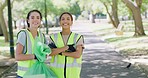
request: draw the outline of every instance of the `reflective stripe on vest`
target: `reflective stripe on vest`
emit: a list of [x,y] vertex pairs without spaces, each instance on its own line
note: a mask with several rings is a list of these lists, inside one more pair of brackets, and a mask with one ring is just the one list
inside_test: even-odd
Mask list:
[[[35,60],[28,60],[26,61],[18,61],[18,67],[17,65],[18,72],[17,72],[19,76],[23,76],[24,73],[28,70],[30,66],[32,66],[33,63],[34,65]],[[32,51],[33,53],[34,39],[30,37],[32,36],[31,33],[30,34],[28,30],[24,30],[22,31],[26,31],[25,32],[27,36],[27,38],[26,42],[27,40],[26,45],[27,50],[26,54],[33,54]],[[39,31],[39,37],[41,40],[41,42],[44,42],[44,38],[43,34]],[[32,63],[32,64],[31,65],[31,63]],[[29,66],[29,67],[28,68],[28,66]]]
[[19,69],[17,70],[26,71],[28,70],[28,67],[26,67],[18,66],[17,68]]
[[[26,44],[27,46],[26,48],[27,48],[27,52],[28,52],[27,54],[32,54],[32,42],[31,42],[31,38],[30,38],[29,32],[27,30],[25,31],[27,35],[27,42],[26,43],[28,43]],[[28,45],[27,44],[28,44]]]
[[[55,58],[54,63],[51,63],[50,66],[60,68],[64,68],[65,64],[58,64],[57,61],[57,57],[59,56],[55,56]],[[74,62],[69,64],[66,64],[67,69],[68,68],[75,67],[81,67],[81,64],[77,63],[76,59],[74,59]]]
[[[54,62],[52,64],[52,61],[50,65],[51,67],[64,68],[64,65],[66,64],[59,64],[57,60],[58,60],[58,55],[57,55],[55,56],[54,57]],[[77,63],[77,59],[75,57],[73,63],[68,63],[67,62],[66,67],[70,68],[73,67],[79,67],[80,68],[81,67],[81,63]],[[73,42],[76,43],[78,39],[79,36],[80,38],[80,35],[75,33],[73,33],[72,32],[72,36],[74,34],[74,38]],[[52,36],[54,36],[54,40],[55,44],[59,43],[57,42],[58,38],[58,34],[59,34],[61,33],[57,33]]]

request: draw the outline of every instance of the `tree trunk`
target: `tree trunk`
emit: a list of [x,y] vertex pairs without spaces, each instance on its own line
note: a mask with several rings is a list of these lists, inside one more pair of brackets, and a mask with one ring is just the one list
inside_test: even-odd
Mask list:
[[97,15],[93,14],[92,15],[92,23],[95,23],[95,16]]
[[146,35],[144,32],[144,30],[142,20],[140,8],[142,4],[142,1],[141,3],[142,0],[136,0],[136,4],[135,4],[128,0],[122,0],[126,5],[132,12],[135,26],[135,32],[134,36],[142,36]]
[[0,10],[0,15],[1,19],[0,17],[0,22],[2,30],[3,33],[5,38],[5,42],[8,42],[9,38],[8,40],[8,34],[6,24],[4,20],[3,11],[4,10]]
[[1,27],[1,23],[0,25],[0,36],[3,36],[2,28]]
[[95,14],[93,14],[91,13],[89,18],[91,23],[95,23]]
[[103,3],[106,9],[107,13],[108,14],[111,21],[114,27],[117,28],[115,23],[113,19],[111,14],[108,9],[107,4]]
[[134,11],[133,9],[133,15],[135,27],[135,32],[134,36],[141,36],[146,35],[144,32],[144,30],[142,22],[141,13],[140,9],[137,8],[136,7]]
[[118,13],[118,6],[117,8],[118,4],[118,0],[112,0],[113,5],[112,6],[112,16],[114,17],[112,17],[114,21],[115,25],[115,26],[117,29],[119,24]]
[[145,18],[147,18],[147,10],[145,13]]

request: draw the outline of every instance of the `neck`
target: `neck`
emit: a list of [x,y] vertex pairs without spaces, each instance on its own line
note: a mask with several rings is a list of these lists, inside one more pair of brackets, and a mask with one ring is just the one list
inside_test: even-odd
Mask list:
[[62,33],[62,35],[68,35],[72,32],[69,30],[63,30]]
[[35,38],[36,35],[37,37],[37,29],[28,28],[28,29],[31,33],[34,38]]

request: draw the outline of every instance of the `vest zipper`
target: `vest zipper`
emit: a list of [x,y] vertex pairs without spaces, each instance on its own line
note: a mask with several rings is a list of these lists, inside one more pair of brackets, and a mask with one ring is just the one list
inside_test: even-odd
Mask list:
[[64,71],[64,78],[66,78],[66,68],[67,60],[67,56],[65,56],[65,60]]
[[[66,68],[67,60],[67,56],[65,56],[65,60],[64,69],[64,78],[66,78]],[[67,44],[72,33],[73,32],[71,32],[68,37],[66,44]],[[60,32],[61,36],[63,40],[64,43],[63,35],[62,37],[62,32]]]

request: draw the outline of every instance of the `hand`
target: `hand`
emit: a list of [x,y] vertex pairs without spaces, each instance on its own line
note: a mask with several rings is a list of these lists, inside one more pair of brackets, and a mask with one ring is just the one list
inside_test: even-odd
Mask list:
[[36,56],[34,53],[34,59],[39,61]]
[[[67,51],[69,47],[70,46],[66,46],[62,48],[64,48],[64,51],[63,52]],[[60,52],[59,55],[62,55],[62,52]]]
[[57,48],[55,44],[54,43],[50,43],[48,46],[51,48]]
[[61,55],[62,55],[62,51],[61,53],[58,54]]
[[76,50],[74,46],[74,44],[70,45],[67,46],[69,47],[67,51],[70,52],[75,52]]

